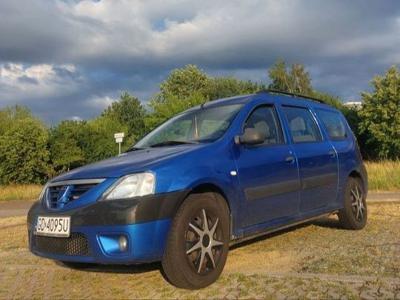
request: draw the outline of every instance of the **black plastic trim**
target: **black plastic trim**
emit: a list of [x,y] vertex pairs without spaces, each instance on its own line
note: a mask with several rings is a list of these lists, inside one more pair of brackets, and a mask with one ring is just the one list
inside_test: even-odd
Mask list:
[[51,211],[43,207],[40,202],[36,202],[31,208],[28,213],[28,224],[34,224],[35,220],[38,215],[43,215],[50,216],[54,215],[61,216],[71,216],[71,226],[92,226],[115,225],[123,225],[147,222],[161,219],[172,218],[183,201],[189,192],[189,190],[182,190],[173,192],[126,199],[102,201],[97,201],[90,205],[66,211],[59,210],[56,212]]
[[297,179],[293,180],[281,182],[269,184],[264,185],[246,189],[245,192],[247,200],[251,201],[255,200],[262,199],[273,196],[283,194],[300,190],[300,181]]
[[338,183],[337,182],[338,175],[335,173],[330,173],[326,174],[320,175],[315,176],[307,177],[302,180],[302,189],[307,189],[334,184]]

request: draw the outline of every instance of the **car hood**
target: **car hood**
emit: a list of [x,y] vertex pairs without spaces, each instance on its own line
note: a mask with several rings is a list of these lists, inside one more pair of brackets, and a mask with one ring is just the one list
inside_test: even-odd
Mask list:
[[111,178],[120,177],[132,173],[148,170],[150,167],[182,154],[193,151],[201,147],[200,143],[199,145],[184,145],[163,147],[151,148],[124,153],[118,156],[91,164],[72,170],[53,179],[52,182],[68,180],[98,178]]

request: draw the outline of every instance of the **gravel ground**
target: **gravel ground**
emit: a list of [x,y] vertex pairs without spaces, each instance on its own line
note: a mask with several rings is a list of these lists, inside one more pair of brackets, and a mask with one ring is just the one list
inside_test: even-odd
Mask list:
[[174,288],[165,281],[160,272],[160,264],[152,264],[137,266],[93,266],[84,270],[74,270],[52,261],[36,257],[30,254],[26,247],[26,230],[24,217],[0,218],[0,298],[103,298],[225,298],[229,299],[244,298],[371,298],[400,299],[400,203],[370,203],[369,208],[369,223],[363,231],[347,231],[339,228],[335,217],[324,219],[265,237],[232,248],[224,271],[220,279],[210,287],[197,291],[187,291]]

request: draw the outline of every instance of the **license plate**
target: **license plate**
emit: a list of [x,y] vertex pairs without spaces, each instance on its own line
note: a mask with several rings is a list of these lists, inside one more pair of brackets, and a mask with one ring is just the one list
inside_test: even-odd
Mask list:
[[61,237],[70,237],[70,217],[54,217],[38,216],[35,232],[36,235],[48,236]]

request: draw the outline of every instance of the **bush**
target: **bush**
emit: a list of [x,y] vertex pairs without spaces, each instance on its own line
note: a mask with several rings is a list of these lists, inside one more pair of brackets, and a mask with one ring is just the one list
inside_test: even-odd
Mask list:
[[49,165],[49,152],[47,148],[48,136],[47,130],[41,122],[31,117],[15,121],[9,129],[0,136],[0,177],[1,183],[43,183],[51,172]]
[[375,91],[371,93],[363,93],[362,96],[364,101],[362,109],[360,111],[360,121],[359,126],[361,134],[365,134],[366,138],[365,144],[370,150],[370,154],[373,158],[384,159],[400,159],[400,74],[396,67],[391,67],[384,76],[377,76],[371,81]]

